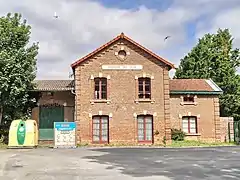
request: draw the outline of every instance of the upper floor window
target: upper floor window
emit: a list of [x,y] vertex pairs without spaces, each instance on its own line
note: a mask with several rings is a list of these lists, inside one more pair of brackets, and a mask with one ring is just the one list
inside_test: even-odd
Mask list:
[[138,98],[141,99],[151,99],[151,79],[149,78],[138,78]]
[[183,101],[189,103],[194,103],[194,97],[192,96],[185,96],[184,98],[183,96]]
[[95,92],[94,97],[95,95],[95,99],[107,99],[107,78],[94,78],[95,87],[95,91],[93,92]]

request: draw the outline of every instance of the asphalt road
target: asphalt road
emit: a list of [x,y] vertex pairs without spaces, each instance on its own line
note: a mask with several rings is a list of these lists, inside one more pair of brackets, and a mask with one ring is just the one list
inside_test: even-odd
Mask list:
[[90,148],[68,149],[44,149],[22,150],[0,150],[0,180],[95,180],[129,180],[133,179],[142,180],[146,179],[153,180],[198,180],[202,179],[211,180],[218,180],[227,179],[229,180],[240,179],[240,147],[224,147],[220,148],[199,148],[179,149],[145,148]]

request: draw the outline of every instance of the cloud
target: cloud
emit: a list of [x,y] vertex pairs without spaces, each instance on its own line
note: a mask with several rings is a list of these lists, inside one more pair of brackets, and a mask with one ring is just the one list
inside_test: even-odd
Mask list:
[[[20,12],[32,27],[32,42],[39,41],[40,45],[38,60],[38,79],[68,79],[70,68],[70,64],[116,36],[122,32],[138,42],[174,63],[179,65],[179,59],[185,55],[191,48],[194,42],[188,40],[196,37],[189,37],[186,30],[186,24],[190,22],[196,22],[197,26],[197,35],[214,28],[212,24],[207,23],[209,18],[217,28],[219,22],[227,21],[223,14],[221,19],[217,20],[224,9],[235,7],[239,0],[210,0],[200,0],[196,1],[182,0],[176,0],[165,10],[150,9],[143,5],[133,9],[126,9],[114,7],[108,7],[96,1],[84,0],[45,0],[39,1],[23,0],[21,1],[9,0],[6,2],[0,2],[0,15],[6,15],[7,12]],[[55,11],[59,14],[59,18],[54,20],[53,16]],[[168,41],[164,42],[163,38],[168,35],[172,36]],[[229,10],[230,15],[228,17],[237,16]],[[204,16],[208,16],[208,19],[200,19]],[[226,25],[233,26],[229,21]],[[237,26],[236,30],[233,32],[237,32]]]
[[240,48],[240,32],[239,34],[240,29],[240,25],[238,17],[240,17],[240,6],[237,6],[237,7],[227,10],[226,11],[217,13],[216,15],[211,18],[208,24],[202,22],[198,24],[198,33],[197,37],[202,37],[205,33],[209,32],[210,33],[216,33],[216,31],[220,28],[228,28],[230,31],[234,39],[234,46],[238,48]]

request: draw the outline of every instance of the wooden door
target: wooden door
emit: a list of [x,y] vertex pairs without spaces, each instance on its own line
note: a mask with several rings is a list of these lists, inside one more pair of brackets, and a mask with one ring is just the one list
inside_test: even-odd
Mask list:
[[50,105],[46,105],[40,106],[39,113],[39,139],[42,140],[53,140],[54,134],[54,122],[63,122],[64,120],[64,106],[59,105],[55,104],[48,104]]

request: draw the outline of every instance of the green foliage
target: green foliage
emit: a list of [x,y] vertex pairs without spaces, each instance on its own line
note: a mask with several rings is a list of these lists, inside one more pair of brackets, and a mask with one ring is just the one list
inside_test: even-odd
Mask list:
[[36,93],[29,92],[34,89],[33,81],[36,76],[36,57],[38,53],[38,44],[30,44],[29,41],[30,41],[31,27],[27,24],[26,20],[20,20],[22,19],[21,15],[16,13],[13,15],[9,13],[5,16],[0,18],[0,124],[3,116],[4,121],[24,117],[28,115],[29,111],[35,104],[38,98]]
[[1,143],[4,144],[8,144],[8,139],[9,131],[10,123],[12,122],[8,121],[5,123],[0,124],[0,145]]
[[165,147],[166,145],[166,136],[164,136],[162,141],[164,145]]
[[177,141],[183,141],[186,135],[181,129],[171,129],[171,134],[172,140]]
[[198,44],[181,60],[179,68],[176,71],[174,78],[184,78],[188,79],[192,78],[201,79],[199,78],[207,79],[211,78],[224,92],[220,97],[220,110],[221,116],[233,116],[235,120],[240,120],[240,78],[237,73],[237,69],[240,64],[240,54],[239,49],[233,49],[233,39],[228,29],[223,30],[219,29],[216,34],[206,34],[203,38],[199,39]]

